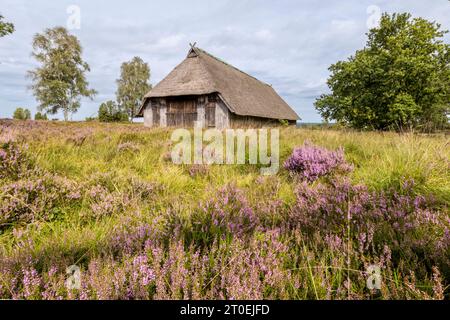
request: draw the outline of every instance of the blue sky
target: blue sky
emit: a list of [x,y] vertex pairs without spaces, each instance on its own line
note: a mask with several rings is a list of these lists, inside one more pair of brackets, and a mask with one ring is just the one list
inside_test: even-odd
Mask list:
[[272,84],[279,94],[289,103],[305,122],[317,122],[321,120],[314,108],[313,103],[320,94],[327,92],[326,80],[329,74],[327,67],[336,61],[345,59],[365,44],[369,24],[376,20],[377,12],[408,12],[440,23],[444,29],[450,29],[450,2],[446,0],[405,0],[365,1],[357,0],[314,1],[310,0],[274,1],[228,1],[224,0],[208,1],[145,1],[141,0],[119,1],[61,1],[39,0],[34,1],[0,0],[0,14],[15,24],[16,32],[0,39],[0,118],[11,117],[15,107],[27,107],[35,114],[37,104],[29,88],[30,79],[26,78],[26,71],[38,66],[31,56],[33,35],[47,28],[71,23],[73,15],[69,8],[74,4],[80,11],[80,28],[69,30],[82,42],[84,60],[90,64],[91,72],[86,76],[91,86],[99,92],[93,101],[82,99],[82,108],[73,116],[73,120],[82,120],[86,117],[95,115],[101,102],[115,98],[116,85],[121,63],[138,55],[151,66],[151,83],[155,84],[183,60],[188,50],[190,42],[197,42],[198,46],[263,81]]

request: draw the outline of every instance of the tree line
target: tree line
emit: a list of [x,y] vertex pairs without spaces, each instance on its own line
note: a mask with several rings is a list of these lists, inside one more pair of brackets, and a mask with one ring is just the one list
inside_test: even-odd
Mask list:
[[[40,63],[39,67],[28,72],[29,76],[32,80],[32,87],[35,98],[40,104],[37,109],[53,115],[62,110],[64,116],[64,120],[68,120],[70,114],[77,112],[80,106],[80,101],[82,97],[93,99],[97,91],[89,88],[89,84],[86,78],[86,73],[90,71],[90,67],[82,58],[82,48],[79,40],[68,32],[66,28],[60,27],[48,29],[44,33],[35,35],[33,39],[33,57]],[[132,121],[144,95],[151,88],[150,81],[150,68],[140,57],[134,57],[131,61],[122,63],[120,77],[117,81],[116,101],[106,101],[100,105],[98,113],[98,120],[107,122],[114,121]]]
[[[379,26],[370,30],[367,34],[368,39],[365,47],[357,51],[345,61],[339,61],[329,67],[331,75],[327,81],[330,93],[321,95],[314,103],[316,109],[325,121],[334,121],[342,125],[358,129],[387,130],[417,130],[430,131],[449,128],[450,92],[450,45],[444,42],[444,36],[448,31],[442,30],[440,24],[420,18],[413,18],[409,13],[391,14],[383,13]],[[82,48],[77,38],[62,27],[55,27],[33,37],[33,56],[41,65],[36,69],[29,71],[34,95],[39,104],[38,109],[49,114],[63,112],[65,120],[80,108],[80,98],[85,97],[92,99],[97,92],[90,88],[85,76],[90,70],[89,66],[82,58]],[[99,106],[98,116],[99,121],[130,121],[135,115],[146,92],[151,89],[149,66],[138,57],[134,57],[131,61],[122,63],[120,77],[117,81],[116,101],[106,101]],[[0,14],[0,37],[14,32],[13,23],[5,22]]]
[[[92,100],[97,93],[94,89],[89,88],[89,84],[86,78],[86,73],[90,71],[90,66],[82,59],[82,47],[77,37],[69,33],[67,29],[63,27],[47,28],[43,33],[39,33],[34,36],[32,44],[33,48],[32,55],[39,63],[39,67],[29,71],[28,75],[32,82],[31,88],[36,99],[39,103],[37,117],[43,120],[47,119],[47,114],[53,115],[59,112],[63,113],[65,121],[69,120],[70,115],[78,111],[81,105],[81,98],[85,97]],[[131,121],[138,110],[143,96],[151,89],[150,78],[150,66],[139,57],[135,57],[130,61],[122,63],[120,77],[117,81],[116,101],[109,100],[102,103],[99,107],[97,119],[104,122]],[[0,37],[15,32],[13,23],[2,21],[4,17],[0,16]],[[13,117],[17,119],[30,119],[31,115],[29,109],[17,108]]]
[[[31,111],[28,109],[20,107],[17,107],[13,114],[13,119],[22,120],[29,120],[32,118],[31,115]],[[34,116],[34,120],[48,120],[48,118],[46,114],[45,113],[37,112]]]

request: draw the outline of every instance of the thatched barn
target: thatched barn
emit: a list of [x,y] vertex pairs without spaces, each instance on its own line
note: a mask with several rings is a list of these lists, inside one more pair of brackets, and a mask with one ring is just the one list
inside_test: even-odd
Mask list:
[[195,121],[199,121],[204,128],[213,127],[221,129],[232,127],[259,127],[269,125],[279,124],[281,119],[293,125],[299,117],[290,107],[275,91],[270,85],[266,84],[209,54],[200,48],[191,47],[185,60],[173,70],[149,92],[144,97],[138,116],[144,117],[144,125],[149,127],[158,126],[164,127],[173,126],[192,127]]

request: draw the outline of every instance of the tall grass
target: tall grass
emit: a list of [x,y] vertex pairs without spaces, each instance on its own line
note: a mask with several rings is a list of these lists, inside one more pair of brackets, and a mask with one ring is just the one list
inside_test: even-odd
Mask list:
[[[408,242],[396,249],[395,245],[382,239],[374,241],[372,249],[358,253],[357,231],[352,229],[351,239],[324,228],[311,229],[311,225],[292,223],[293,214],[311,212],[298,209],[300,181],[281,168],[276,177],[261,177],[255,165],[214,165],[200,168],[186,165],[176,166],[167,158],[171,150],[170,129],[148,129],[139,125],[97,123],[1,122],[0,145],[11,144],[23,152],[31,169],[22,169],[23,176],[1,178],[1,192],[21,198],[32,212],[40,212],[29,218],[17,219],[0,228],[0,298],[271,298],[271,299],[442,298],[445,291],[448,296],[448,266],[436,257],[429,256],[426,247],[408,247]],[[441,219],[437,226],[420,225],[409,241],[447,241],[444,233],[449,224],[448,203],[450,202],[450,152],[448,136],[280,128],[280,164],[291,155],[294,148],[309,143],[334,151],[342,146],[346,159],[355,169],[346,175],[351,186],[364,185],[371,194],[405,194],[404,186],[407,181],[414,181],[406,195],[413,200],[419,196],[427,197],[426,206],[416,212],[414,208],[408,214],[419,214],[423,210]],[[84,277],[83,289],[71,291],[64,288],[65,268],[71,264],[81,265]],[[26,194],[9,192],[7,187],[19,182],[39,181],[48,193],[39,193],[37,200],[32,200]],[[373,262],[384,266],[382,291],[372,291],[366,288],[366,269]],[[329,176],[306,187],[313,198],[321,184],[331,193]],[[424,230],[432,230],[445,240],[426,238]],[[381,226],[380,222],[373,220],[374,226]],[[339,202],[333,208],[339,212]]]

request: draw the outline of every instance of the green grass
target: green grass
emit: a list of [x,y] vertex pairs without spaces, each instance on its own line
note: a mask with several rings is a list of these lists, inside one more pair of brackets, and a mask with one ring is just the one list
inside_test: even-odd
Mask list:
[[[35,157],[40,166],[56,173],[78,180],[84,180],[93,174],[106,173],[120,177],[135,176],[167,185],[171,192],[196,197],[209,185],[216,187],[238,179],[240,186],[248,186],[260,174],[257,169],[248,165],[242,166],[213,165],[206,176],[191,178],[186,170],[181,166],[174,165],[164,159],[164,155],[170,153],[170,130],[161,129],[145,130],[138,133],[125,133],[121,132],[138,125],[110,125],[108,133],[102,132],[102,126],[96,123],[93,135],[79,147],[68,141],[63,141],[58,137],[40,142],[28,141],[29,150]],[[384,189],[397,186],[402,178],[415,178],[418,190],[431,193],[445,201],[450,201],[449,139],[443,135],[433,136],[387,133],[297,129],[293,128],[282,128],[280,134],[280,164],[284,161],[295,146],[302,145],[307,139],[318,145],[333,149],[344,146],[346,157],[355,167],[352,177],[353,182],[364,183],[376,189]],[[140,152],[119,152],[116,147],[125,142],[134,142],[139,148]],[[286,182],[287,176],[281,167],[279,175]],[[89,123],[76,125],[82,129],[93,125]],[[56,124],[63,128],[65,124]],[[114,126],[119,130],[114,133]]]
[[[83,183],[102,182],[111,189],[120,192],[126,189],[131,179],[137,179],[154,183],[161,187],[157,192],[157,197],[149,201],[135,202],[133,207],[124,213],[99,219],[85,218],[89,205],[83,202],[75,207],[60,208],[57,219],[19,226],[33,246],[24,246],[13,234],[13,227],[0,233],[0,246],[3,255],[14,255],[31,251],[50,264],[56,259],[64,258],[73,263],[102,254],[101,240],[126,216],[139,215],[138,219],[151,219],[171,209],[182,215],[188,216],[199,203],[208,199],[224,186],[232,182],[243,190],[250,202],[257,203],[269,191],[257,183],[259,171],[255,165],[211,165],[205,174],[191,176],[187,166],[174,165],[166,158],[171,149],[170,129],[145,129],[140,125],[88,123],[48,123],[45,130],[39,127],[20,132],[21,144],[28,146],[27,153],[37,166],[52,173]],[[352,182],[364,184],[374,190],[399,189],[401,182],[410,177],[416,181],[415,192],[434,196],[443,205],[450,204],[450,141],[447,135],[426,135],[347,131],[341,130],[311,130],[288,127],[280,129],[280,168],[275,181],[279,186],[276,196],[288,206],[293,205],[295,184],[281,165],[296,146],[300,146],[307,140],[317,145],[331,149],[344,148],[347,161],[354,165],[354,170],[350,175]],[[341,283],[346,276],[346,270],[332,273],[329,269],[313,273],[315,267],[327,264],[335,258],[325,254],[321,255],[312,248],[304,246],[302,255],[311,256],[311,260],[306,260],[307,290],[297,298],[327,298],[326,288],[321,286],[321,279],[331,277],[331,283]],[[120,144],[132,142],[138,150],[119,150]],[[85,140],[80,143],[76,141],[76,135],[86,135]]]
[[[51,172],[80,182],[104,176],[108,179],[113,178],[119,189],[127,184],[128,178],[133,177],[157,183],[164,186],[153,206],[161,209],[176,205],[178,210],[189,212],[190,208],[200,201],[209,197],[211,192],[229,183],[234,183],[245,190],[247,196],[253,201],[257,201],[261,191],[255,187],[255,182],[259,175],[259,170],[253,165],[211,165],[206,174],[192,177],[184,165],[175,165],[163,157],[171,151],[170,129],[145,129],[138,125],[83,123],[49,123],[53,130],[57,129],[62,132],[54,136],[48,134],[33,140],[34,135],[25,137],[29,155],[34,159],[38,166]],[[356,167],[350,178],[356,183],[363,183],[376,190],[398,188],[401,181],[407,178],[413,178],[416,182],[417,193],[433,194],[442,203],[450,203],[450,141],[446,135],[425,135],[325,130],[313,130],[293,128],[280,128],[280,169],[278,175],[281,185],[279,197],[289,203],[293,201],[293,185],[282,165],[294,147],[302,145],[306,140],[330,149],[344,147],[346,159]],[[79,213],[75,207],[62,220],[56,230],[38,237],[49,237],[55,234],[64,233],[64,225],[70,228],[82,228],[79,224]],[[89,130],[88,137],[81,145],[76,145],[69,139],[73,132]],[[125,142],[134,142],[139,148],[138,152],[118,152],[118,146]],[[6,245],[11,239],[8,233],[0,235],[0,243]],[[104,227],[96,222],[88,227],[101,233]]]

